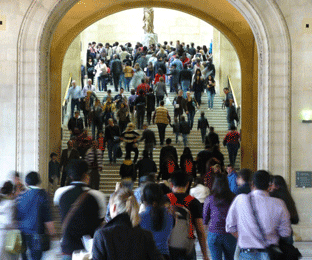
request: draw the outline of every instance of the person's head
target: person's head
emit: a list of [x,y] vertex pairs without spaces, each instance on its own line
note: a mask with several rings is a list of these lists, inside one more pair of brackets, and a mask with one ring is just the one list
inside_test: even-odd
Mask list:
[[167,138],[166,140],[166,144],[169,145],[170,145],[172,141],[171,138]]
[[143,150],[142,155],[143,153],[143,158],[148,158],[149,156],[148,155],[148,151],[147,150]]
[[224,88],[223,91],[226,95],[227,94],[229,93],[229,88]]
[[189,183],[189,179],[187,175],[181,170],[177,170],[174,174],[173,173],[170,179],[170,181],[173,190],[177,188],[185,188],[185,191],[187,188]]
[[110,199],[110,215],[112,219],[116,217],[117,215],[125,213],[129,215],[133,227],[137,226],[138,225],[140,221],[139,212],[139,205],[132,191],[126,188],[122,187],[113,193]]
[[202,111],[201,113],[201,117],[204,117],[205,116],[205,112]]
[[107,93],[110,97],[111,93],[111,89],[109,89],[108,91],[107,89]]
[[57,157],[57,154],[54,152],[53,151],[50,155],[50,157],[52,161],[56,161]]
[[112,118],[110,118],[109,120],[108,118],[108,123],[111,127],[114,126],[114,122]]
[[159,80],[161,83],[164,83],[164,78],[162,77],[160,77]]
[[131,95],[135,95],[135,89],[131,89],[130,91]]
[[140,67],[139,63],[137,63],[134,65],[134,69],[137,71],[141,70],[140,69]]
[[92,147],[96,149],[98,148],[98,141],[97,140],[93,140],[92,143]]
[[125,89],[121,87],[120,90],[120,94],[123,94],[124,90]]
[[183,154],[186,155],[191,155],[192,154],[190,148],[189,147],[185,147],[183,151]]
[[208,80],[214,82],[214,79],[212,75],[209,75],[208,78]]
[[249,183],[250,179],[252,175],[252,171],[250,169],[244,168],[242,169],[237,173],[237,177],[236,182],[238,186],[241,186],[245,184],[245,183]]
[[113,59],[117,59],[117,55],[115,53],[113,56]]
[[39,174],[37,172],[31,171],[33,172],[29,172],[26,176],[25,181],[28,186],[35,186],[39,185],[41,181],[40,178]]
[[92,57],[89,57],[88,60],[88,62],[93,62],[93,61]]
[[210,132],[214,132],[214,127],[209,127]]
[[162,99],[160,102],[160,106],[164,106],[164,101]]
[[235,131],[237,128],[235,126],[231,126],[230,129],[231,131]]
[[181,116],[181,122],[184,122],[185,120],[185,116]]
[[84,160],[78,159],[72,159],[66,168],[67,173],[70,178],[74,181],[80,181],[84,182],[88,184],[89,180],[88,169],[88,165]]
[[120,108],[124,108],[125,106],[124,102],[123,104],[122,102],[120,105]]
[[73,141],[71,140],[70,139],[67,143],[67,145],[68,149],[72,149],[73,147]]
[[270,175],[267,171],[263,170],[256,171],[253,175],[252,181],[253,185],[254,188],[260,190],[268,190],[270,181]]
[[11,195],[13,192],[13,187],[14,187],[12,182],[10,181],[6,181],[3,185],[0,191],[1,194],[6,195]]
[[99,138],[102,138],[103,137],[103,133],[104,132],[100,131],[97,133],[99,134]]
[[139,95],[142,96],[143,96],[144,92],[144,90],[142,89],[139,90]]
[[273,190],[288,190],[288,188],[285,180],[282,176],[278,175],[274,175],[271,180],[272,185],[271,188]]
[[153,93],[153,89],[151,88],[150,87],[148,91],[150,92],[148,93]]
[[234,169],[233,165],[229,164],[227,165],[227,169],[226,169],[228,174],[231,174],[234,170]]
[[145,122],[143,125],[143,130],[147,129],[148,127],[148,126]]
[[196,73],[195,71],[196,75],[197,76],[201,76],[201,70],[200,69],[196,69]]
[[76,81],[74,79],[72,82],[72,86],[75,87],[76,87]]
[[105,64],[103,63],[105,62],[103,58],[101,58],[100,61],[101,64]]
[[192,41],[191,45],[192,49],[194,47],[194,43]]
[[191,93],[192,92],[188,91],[185,93],[187,94],[187,98],[190,98],[191,97]]
[[127,128],[126,131],[128,132],[129,131],[133,131],[135,129],[135,125],[134,124],[130,122],[130,123],[127,124]]
[[88,79],[87,83],[88,81],[88,85],[92,85],[92,79]]
[[179,96],[181,97],[183,94],[183,90],[179,90],[178,95]]
[[233,200],[235,195],[230,190],[227,176],[223,174],[217,174],[214,176],[214,180],[211,191],[211,195],[213,195],[216,200],[217,198],[217,203],[225,200],[226,202],[230,204]]

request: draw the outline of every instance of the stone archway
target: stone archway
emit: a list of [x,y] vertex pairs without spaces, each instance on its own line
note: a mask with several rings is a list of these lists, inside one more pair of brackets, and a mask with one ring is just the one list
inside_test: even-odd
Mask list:
[[[43,173],[47,172],[47,166],[49,151],[49,126],[56,123],[49,111],[49,104],[55,101],[49,93],[50,86],[54,79],[55,75],[50,75],[50,48],[53,34],[59,22],[72,7],[76,4],[77,0],[61,0],[55,5],[48,1],[43,0],[40,5],[34,1],[29,7],[25,16],[19,33],[18,50],[17,122],[17,144],[16,169],[21,171],[30,167]],[[289,180],[290,168],[290,129],[289,125],[290,117],[289,109],[290,97],[290,43],[287,26],[279,9],[273,0],[256,1],[228,0],[243,15],[252,29],[258,48],[259,81],[258,86],[258,155],[257,164],[259,168],[270,170],[274,169],[276,173],[284,176]],[[31,101],[36,120],[30,126],[27,116],[28,111],[26,106]],[[114,13],[130,6],[128,0],[110,7]],[[165,2],[154,2],[164,7],[177,4],[170,0]],[[190,13],[189,5],[179,4],[181,10]],[[148,4],[147,2],[135,1],[131,5],[143,6]],[[25,129],[32,129],[33,134],[29,136],[23,135]],[[273,113],[277,106],[280,113]],[[45,177],[44,184],[48,183]],[[54,62],[52,56],[51,65]],[[249,119],[252,121],[253,115]],[[32,93],[31,97],[28,93]]]

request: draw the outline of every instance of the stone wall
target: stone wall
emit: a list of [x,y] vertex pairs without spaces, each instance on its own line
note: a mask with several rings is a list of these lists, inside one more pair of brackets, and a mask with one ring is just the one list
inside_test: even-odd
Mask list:
[[235,94],[236,101],[238,106],[241,106],[241,71],[239,58],[233,46],[225,36],[218,30],[214,29],[213,32],[213,52],[214,62],[216,69],[217,92],[223,95],[223,88],[228,86],[228,76],[230,77],[234,94]]

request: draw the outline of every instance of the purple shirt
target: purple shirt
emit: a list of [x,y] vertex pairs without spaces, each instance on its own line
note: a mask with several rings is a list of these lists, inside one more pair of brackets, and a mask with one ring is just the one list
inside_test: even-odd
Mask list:
[[[253,200],[259,219],[260,223],[264,231],[267,243],[267,245],[276,244],[277,246],[280,237],[288,237],[291,233],[290,216],[285,204],[282,200],[275,198],[269,196],[268,192],[260,190],[256,190],[249,193],[253,196]],[[266,247],[256,222],[249,199],[249,195],[242,194],[237,196],[231,205],[226,220],[226,231],[231,233],[238,232],[238,247],[245,249],[251,248],[256,249],[262,249]]]
[[203,221],[204,225],[209,225],[208,231],[212,233],[224,234],[227,233],[225,229],[225,222],[226,218],[230,205],[230,204],[225,201],[220,201],[220,204],[216,205],[216,201],[213,194],[212,196],[207,197],[204,203],[203,212]]

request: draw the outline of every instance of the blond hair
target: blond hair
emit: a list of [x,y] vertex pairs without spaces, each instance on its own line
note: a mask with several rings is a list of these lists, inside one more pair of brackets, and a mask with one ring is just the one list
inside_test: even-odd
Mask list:
[[117,214],[127,213],[130,217],[131,222],[133,227],[134,227],[138,225],[140,221],[139,212],[139,205],[132,191],[127,188],[123,187],[115,191],[110,199],[110,205],[116,204],[116,210]]

